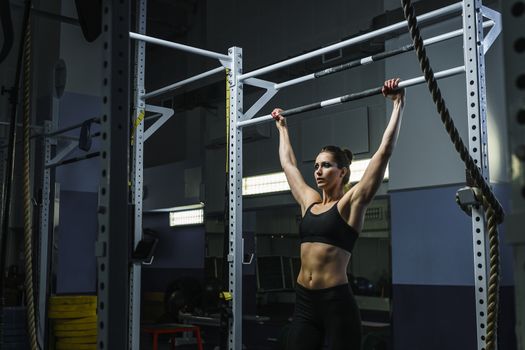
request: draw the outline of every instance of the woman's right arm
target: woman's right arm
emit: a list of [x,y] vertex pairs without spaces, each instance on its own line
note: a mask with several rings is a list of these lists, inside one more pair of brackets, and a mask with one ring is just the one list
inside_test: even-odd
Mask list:
[[297,166],[297,162],[291,145],[287,126],[285,118],[280,114],[283,110],[277,108],[272,111],[272,116],[276,121],[276,126],[279,131],[279,155],[280,163],[284,171],[294,199],[300,204],[304,215],[304,212],[310,204],[321,201],[319,193],[307,185]]

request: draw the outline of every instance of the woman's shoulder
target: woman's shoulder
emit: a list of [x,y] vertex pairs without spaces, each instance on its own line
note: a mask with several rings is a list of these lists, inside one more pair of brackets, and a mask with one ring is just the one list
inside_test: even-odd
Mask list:
[[337,207],[339,211],[343,217],[350,216],[350,213],[353,212],[359,211],[360,205],[360,204],[356,199],[355,193],[356,187],[357,186],[353,186],[349,191],[347,191],[337,204]]

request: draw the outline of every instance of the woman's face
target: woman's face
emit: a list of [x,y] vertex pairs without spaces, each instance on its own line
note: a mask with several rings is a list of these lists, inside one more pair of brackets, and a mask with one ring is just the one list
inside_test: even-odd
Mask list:
[[338,167],[337,163],[335,162],[331,153],[327,152],[321,152],[317,157],[314,164],[314,175],[318,188],[327,189],[335,185],[340,185],[342,181],[344,174],[344,170]]

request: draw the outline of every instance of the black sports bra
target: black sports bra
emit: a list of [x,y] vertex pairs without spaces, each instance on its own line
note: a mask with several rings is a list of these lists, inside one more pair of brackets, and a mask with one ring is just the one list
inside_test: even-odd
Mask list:
[[330,244],[351,252],[356,241],[359,235],[357,231],[351,226],[347,224],[341,216],[337,208],[337,203],[333,205],[330,209],[325,212],[318,214],[313,214],[311,211],[312,206],[319,203],[314,203],[307,208],[299,227],[299,234],[301,239],[301,243],[306,242],[318,242]]

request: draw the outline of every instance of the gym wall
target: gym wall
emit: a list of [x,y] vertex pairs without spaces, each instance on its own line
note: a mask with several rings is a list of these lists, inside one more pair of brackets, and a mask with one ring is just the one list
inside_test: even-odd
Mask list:
[[[457,349],[475,348],[476,330],[474,291],[474,274],[471,220],[455,203],[455,192],[465,185],[465,170],[441,122],[425,84],[408,90],[403,123],[395,153],[390,163],[389,189],[391,202],[391,216],[394,344],[394,348]],[[490,174],[498,198],[504,207],[509,205],[509,189],[507,175],[507,150],[505,102],[502,78],[502,40],[500,36],[486,55],[488,145]],[[498,334],[501,348],[515,349],[512,267],[510,247],[504,243],[504,227],[500,226],[501,289],[500,324]],[[468,140],[465,82],[464,75],[439,80],[439,85],[451,114],[463,140]],[[463,64],[461,38],[426,48],[434,72]],[[386,75],[413,77],[422,75],[416,58],[414,54],[394,57],[385,62]],[[427,38],[461,27],[460,19],[453,19],[422,30],[423,37]],[[386,47],[392,49],[410,42],[408,34],[388,41]]]

